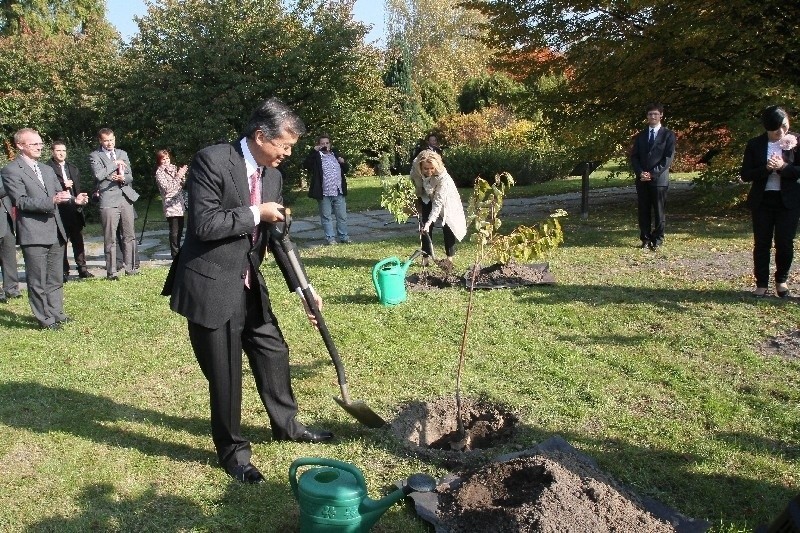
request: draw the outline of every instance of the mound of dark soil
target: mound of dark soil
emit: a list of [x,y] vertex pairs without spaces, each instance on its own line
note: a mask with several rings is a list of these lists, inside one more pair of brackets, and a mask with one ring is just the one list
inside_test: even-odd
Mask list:
[[[514,288],[540,284],[555,284],[555,278],[549,270],[549,263],[531,264],[512,263],[505,264],[496,264],[480,269],[475,277],[474,284],[475,289]],[[474,269],[470,269],[463,277],[465,286],[469,289],[473,286]]]
[[581,454],[562,439],[555,437],[533,449],[501,457],[490,463],[449,476],[441,482],[434,493],[411,493],[419,516],[434,525],[436,533],[451,533],[489,531],[499,533],[556,532],[594,533],[599,532],[704,532],[711,524],[690,519],[652,500],[641,498],[603,473],[591,459]]
[[780,357],[789,360],[797,360],[800,356],[800,330],[796,330],[782,335],[770,337],[760,344],[757,348],[760,353],[767,355]]

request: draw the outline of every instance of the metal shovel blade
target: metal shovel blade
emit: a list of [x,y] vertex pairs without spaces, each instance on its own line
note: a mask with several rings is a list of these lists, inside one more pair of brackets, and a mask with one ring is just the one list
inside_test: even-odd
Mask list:
[[338,397],[333,397],[337,404],[355,419],[368,428],[377,429],[386,425],[386,421],[376,413],[364,402],[360,400],[353,401],[349,403]]

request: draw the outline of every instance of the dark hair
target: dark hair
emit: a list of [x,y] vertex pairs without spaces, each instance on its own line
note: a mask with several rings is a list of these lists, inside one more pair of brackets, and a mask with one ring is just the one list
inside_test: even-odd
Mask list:
[[780,129],[784,121],[788,115],[784,109],[776,105],[765,108],[762,112],[761,120],[766,131],[774,131]]
[[66,148],[67,146],[65,141],[60,139],[56,139],[58,140],[54,140],[51,144],[51,150],[60,145],[65,147]]
[[114,135],[114,133],[112,129],[108,128],[101,128],[98,132],[98,140],[101,136],[108,135]]
[[664,108],[662,104],[658,102],[652,102],[646,105],[646,113],[652,111],[657,111],[663,115],[664,111]]
[[330,142],[331,138],[329,134],[325,133],[321,133],[323,134],[318,135],[316,139],[316,143],[319,144],[319,142],[323,139],[328,139]]
[[255,135],[256,131],[261,131],[267,139],[273,139],[279,136],[284,132],[288,132],[295,135],[300,136],[304,134],[306,130],[303,122],[290,108],[279,99],[273,97],[266,100],[253,111],[241,136],[251,138]]

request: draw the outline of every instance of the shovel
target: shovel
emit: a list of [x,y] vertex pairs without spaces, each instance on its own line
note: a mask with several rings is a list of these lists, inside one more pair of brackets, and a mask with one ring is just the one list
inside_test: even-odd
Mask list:
[[341,398],[333,398],[346,412],[367,427],[376,429],[386,425],[386,421],[360,400],[353,401],[350,397],[345,371],[337,349],[332,339],[320,310],[314,298],[298,254],[294,245],[289,238],[289,230],[291,223],[291,210],[286,207],[284,228],[282,232],[274,226],[270,226],[271,233],[288,257],[292,271],[296,275],[304,298],[316,320],[318,329],[334,365],[341,393]]

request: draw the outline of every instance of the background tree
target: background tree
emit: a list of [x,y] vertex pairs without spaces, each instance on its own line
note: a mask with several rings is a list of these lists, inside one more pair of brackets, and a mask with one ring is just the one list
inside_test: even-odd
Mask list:
[[[119,35],[104,18],[102,2],[94,3],[97,12],[79,11],[82,21],[82,31],[72,31],[78,19],[59,15],[71,3],[63,2],[53,7],[51,20],[45,19],[42,11],[31,17],[21,8],[29,5],[4,3],[3,10],[18,13],[18,20],[34,20],[39,21],[16,34],[11,30],[20,26],[15,23],[4,26],[5,34],[0,36],[0,97],[0,129],[6,138],[19,128],[27,126],[39,129],[46,138],[60,137],[81,139],[94,130],[99,116],[104,108],[111,76],[115,74],[118,57]],[[79,5],[88,6],[89,2],[75,3],[74,9]],[[64,24],[62,31],[54,30]]]
[[[658,100],[666,105],[666,123],[674,129],[692,132],[683,141],[691,142],[717,136],[722,128],[732,132],[732,150],[741,150],[741,141],[758,129],[757,114],[764,105],[775,103],[793,106],[800,92],[800,60],[795,52],[800,44],[800,34],[796,30],[800,4],[793,2],[734,0],[722,3],[715,0],[651,0],[647,2],[602,1],[589,4],[575,0],[471,0],[466,3],[488,16],[491,43],[506,52],[504,66],[530,82],[549,74],[562,74],[566,82],[538,95],[540,105],[555,125],[562,125],[563,139],[592,158],[603,158],[628,146],[631,133],[640,126],[646,101]],[[538,61],[524,63],[514,59],[524,55],[537,55]]]
[[[198,149],[219,139],[231,140],[239,134],[250,111],[267,96],[278,96],[298,111],[311,133],[295,150],[295,159],[303,156],[314,135],[324,131],[332,135],[337,145],[357,164],[362,149],[377,150],[390,144],[393,119],[391,102],[380,76],[380,53],[362,42],[367,28],[352,19],[352,0],[302,2],[291,11],[281,1],[237,0],[184,0],[180,2],[163,0],[150,5],[147,15],[138,20],[139,32],[124,55],[127,82],[116,87],[113,119],[132,138],[137,161],[144,168],[152,167],[154,148],[165,147],[175,150],[178,161],[185,161]],[[291,177],[300,175],[290,166]]]
[[105,8],[105,0],[0,0],[0,35],[14,35],[24,33],[35,33],[43,35],[50,35],[60,33],[78,34],[86,32],[91,23],[104,18]]

